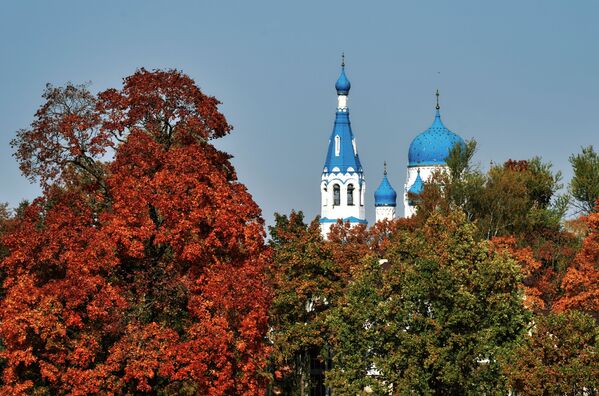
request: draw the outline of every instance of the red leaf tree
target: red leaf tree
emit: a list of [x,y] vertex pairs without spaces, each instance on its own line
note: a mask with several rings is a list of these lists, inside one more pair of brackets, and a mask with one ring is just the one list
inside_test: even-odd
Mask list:
[[[122,90],[111,89],[94,96],[83,86],[49,87],[45,95],[46,103],[40,108],[30,129],[21,130],[13,142],[24,175],[41,180],[45,193],[28,207],[3,240],[10,252],[1,265],[6,274],[5,294],[0,305],[0,336],[4,345],[3,395],[38,391],[52,394],[145,393],[198,394],[259,394],[265,387],[263,372],[269,352],[265,340],[270,290],[264,274],[271,257],[265,244],[261,212],[244,186],[238,182],[228,155],[215,149],[208,141],[226,135],[232,129],[217,108],[219,101],[202,93],[191,78],[177,71],[140,71],[125,79]],[[102,160],[113,151],[114,160]]]

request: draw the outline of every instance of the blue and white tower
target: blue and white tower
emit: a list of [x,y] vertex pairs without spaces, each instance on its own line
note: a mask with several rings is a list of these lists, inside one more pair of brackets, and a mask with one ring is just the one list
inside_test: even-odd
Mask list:
[[392,220],[395,218],[396,210],[396,204],[397,194],[389,182],[387,176],[387,165],[385,161],[384,166],[384,174],[381,182],[374,194],[375,200],[376,222],[387,220]]
[[338,101],[336,115],[333,130],[329,141],[326,159],[321,178],[321,217],[320,221],[322,235],[326,238],[331,226],[339,219],[352,224],[366,223],[364,202],[365,190],[365,181],[363,171],[358,154],[355,139],[352,132],[349,117],[348,96],[351,85],[345,73],[345,63],[342,57],[341,72],[335,86],[337,91]]
[[408,199],[408,192],[416,195],[423,191],[424,183],[429,180],[434,172],[438,170],[447,171],[446,159],[450,151],[455,144],[459,144],[465,147],[465,143],[462,138],[445,127],[441,120],[439,101],[439,93],[437,90],[436,95],[437,99],[435,119],[431,127],[426,130],[415,137],[409,146],[407,176],[404,191],[404,211],[405,217],[411,217],[416,212],[416,202]]

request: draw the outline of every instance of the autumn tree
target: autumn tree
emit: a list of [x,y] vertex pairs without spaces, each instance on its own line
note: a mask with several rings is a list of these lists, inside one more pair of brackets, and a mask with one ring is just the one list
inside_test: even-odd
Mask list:
[[191,78],[177,71],[149,71],[142,69],[124,79],[122,89],[109,89],[95,96],[84,86],[48,87],[30,128],[19,131],[13,142],[23,175],[41,182],[45,193],[29,205],[3,240],[10,252],[0,265],[7,274],[4,284],[6,292],[0,305],[0,335],[6,348],[1,355],[5,360],[2,394],[130,394],[151,393],[180,394],[258,394],[264,390],[268,348],[265,343],[270,292],[265,274],[269,259],[260,211],[245,188],[238,180],[227,154],[217,150],[210,142],[229,133],[232,128],[218,109],[218,100],[202,93]]
[[568,309],[575,309],[587,312],[599,320],[599,198],[598,200],[595,209],[587,218],[588,229],[588,233],[583,242],[582,247],[573,261],[572,265],[568,268],[561,285],[563,291],[563,295],[557,303],[556,308],[559,312]]
[[392,236],[386,256],[390,262],[376,268],[373,261],[366,261],[363,269],[350,284],[346,296],[331,316],[334,345],[333,368],[327,378],[330,383],[353,394],[369,391],[384,394],[391,389],[394,394],[490,394],[505,390],[505,378],[501,375],[500,356],[507,351],[528,323],[528,313],[521,304],[520,267],[508,254],[491,249],[487,241],[476,241],[476,227],[467,222],[464,213],[454,211],[447,215],[433,214],[422,228],[411,231],[399,231]]
[[596,199],[599,199],[599,153],[595,152],[592,146],[582,147],[582,153],[570,156],[569,160],[573,169],[574,175],[570,183],[570,193],[574,199],[572,203],[575,208],[580,212],[584,214],[589,214],[595,206]]
[[599,332],[596,322],[591,316],[575,311],[539,316],[534,319],[530,330],[523,338],[517,347],[512,351],[504,365],[504,369],[509,379],[510,388],[520,395],[585,395],[596,394],[599,387]]

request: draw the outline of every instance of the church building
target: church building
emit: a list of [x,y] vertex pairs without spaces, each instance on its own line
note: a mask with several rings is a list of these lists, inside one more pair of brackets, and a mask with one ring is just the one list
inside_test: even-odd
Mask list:
[[[366,183],[349,117],[348,97],[351,86],[345,72],[345,63],[342,59],[340,75],[335,84],[337,95],[337,107],[333,129],[329,139],[326,158],[321,177],[321,217],[320,222],[322,235],[326,238],[332,224],[336,223],[339,219],[352,225],[359,224],[367,224],[365,213],[365,197]],[[451,149],[456,144],[466,146],[462,138],[445,127],[441,120],[439,101],[439,91],[436,95],[437,99],[435,117],[432,125],[413,139],[409,147],[406,182],[403,195],[404,217],[412,217],[416,211],[416,204],[408,197],[420,194],[433,173],[438,170],[447,171],[447,166],[445,160]],[[383,178],[374,194],[375,202],[376,221],[395,219],[397,194],[387,178],[387,167],[385,162]]]

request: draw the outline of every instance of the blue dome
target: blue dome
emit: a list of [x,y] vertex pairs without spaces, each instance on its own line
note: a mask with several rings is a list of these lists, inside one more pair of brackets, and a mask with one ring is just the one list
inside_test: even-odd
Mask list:
[[454,145],[459,144],[465,148],[465,142],[461,137],[447,129],[442,123],[439,111],[437,110],[434,122],[431,127],[414,138],[409,147],[408,160],[408,166],[412,167],[417,166],[438,165],[442,165],[446,164],[446,158]]
[[344,67],[342,67],[341,73],[335,84],[335,86],[338,95],[346,95],[348,94],[351,87],[351,85],[346,75],[345,74]]
[[408,190],[408,194],[409,193],[416,195],[418,195],[423,192],[424,187],[424,183],[420,176],[420,170],[418,170],[416,179],[415,180]]
[[385,174],[379,186],[374,194],[375,198],[375,206],[396,206],[397,193],[392,187],[389,182],[387,178],[386,174]]

